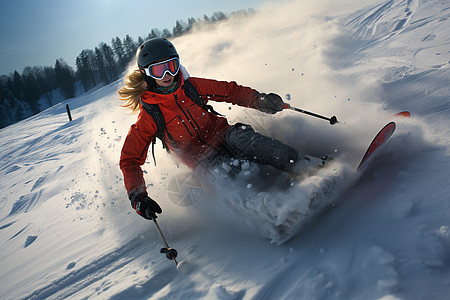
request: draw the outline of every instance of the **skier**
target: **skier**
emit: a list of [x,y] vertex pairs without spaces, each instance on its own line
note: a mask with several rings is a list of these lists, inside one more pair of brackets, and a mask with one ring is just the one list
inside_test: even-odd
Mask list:
[[[124,102],[123,106],[139,113],[136,123],[132,125],[123,145],[120,160],[120,167],[123,173],[125,186],[132,206],[138,214],[147,219],[152,219],[156,213],[160,214],[162,210],[158,203],[148,196],[141,166],[146,160],[149,147],[157,137],[163,141],[163,145],[182,163],[192,168],[202,165],[207,167],[222,157],[230,157],[249,160],[264,165],[270,165],[277,169],[292,173],[299,173],[305,168],[311,165],[311,157],[300,155],[295,149],[276,140],[257,133],[250,125],[239,124],[229,125],[226,118],[217,114],[207,103],[210,100],[227,102],[273,114],[283,110],[284,104],[280,96],[273,93],[265,94],[233,82],[218,81],[204,78],[190,77],[180,63],[179,55],[171,42],[163,38],[156,38],[144,42],[137,50],[137,68],[126,74],[125,86],[119,89],[118,93]],[[324,161],[318,160],[312,163],[320,165]]]

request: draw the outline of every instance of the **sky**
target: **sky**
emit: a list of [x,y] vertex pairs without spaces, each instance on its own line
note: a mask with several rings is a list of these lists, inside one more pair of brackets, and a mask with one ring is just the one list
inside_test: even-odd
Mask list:
[[25,66],[54,66],[56,59],[62,58],[70,65],[74,66],[76,58],[83,49],[93,49],[101,42],[111,43],[111,39],[116,37],[123,38],[128,34],[135,40],[140,36],[145,37],[154,28],[172,30],[176,20],[186,20],[191,17],[200,19],[205,15],[210,16],[217,11],[228,13],[239,10],[251,8],[258,9],[262,4],[273,0],[229,0],[225,1],[193,0],[158,1],[150,0],[39,0],[0,0],[0,75],[8,75],[16,70],[21,74]]

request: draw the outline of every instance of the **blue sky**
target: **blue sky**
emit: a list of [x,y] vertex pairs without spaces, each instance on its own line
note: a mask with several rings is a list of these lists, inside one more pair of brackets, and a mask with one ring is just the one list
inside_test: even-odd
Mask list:
[[56,59],[61,58],[74,67],[76,57],[84,49],[93,49],[101,42],[111,43],[111,39],[117,36],[122,39],[127,33],[136,40],[138,36],[146,36],[152,28],[172,30],[176,20],[186,20],[190,17],[198,18],[204,15],[210,16],[218,10],[227,13],[243,9],[253,8],[257,9],[261,4],[272,0],[228,0],[224,1],[196,0],[157,1],[147,0],[0,0],[0,75],[6,75],[16,70],[21,74],[25,66],[54,66]]

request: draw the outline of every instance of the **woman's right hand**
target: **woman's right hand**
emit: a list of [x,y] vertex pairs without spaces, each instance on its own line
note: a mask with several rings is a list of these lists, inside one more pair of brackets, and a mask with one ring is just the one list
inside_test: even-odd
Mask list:
[[140,194],[136,195],[130,195],[131,205],[136,211],[139,215],[146,219],[151,220],[157,217],[155,213],[161,214],[162,210],[158,203],[146,195],[144,194]]

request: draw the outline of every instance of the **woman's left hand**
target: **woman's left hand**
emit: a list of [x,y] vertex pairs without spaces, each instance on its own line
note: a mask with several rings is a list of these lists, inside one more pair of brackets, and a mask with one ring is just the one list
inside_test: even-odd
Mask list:
[[281,97],[275,93],[271,93],[267,94],[262,93],[258,95],[258,109],[263,112],[271,114],[274,114],[279,111],[282,111],[284,107],[284,103]]

